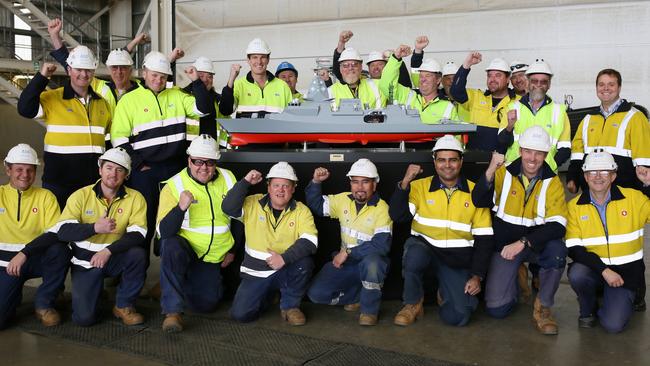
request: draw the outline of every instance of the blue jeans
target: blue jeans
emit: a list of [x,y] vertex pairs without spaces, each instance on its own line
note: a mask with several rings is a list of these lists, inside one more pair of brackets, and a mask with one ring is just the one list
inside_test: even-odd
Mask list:
[[0,267],[0,329],[5,328],[8,322],[15,314],[17,308],[20,304],[22,300],[22,292],[24,283],[29,279],[42,277],[43,281],[36,293],[34,302],[36,309],[44,309],[53,308],[55,300],[64,287],[64,283],[69,266],[71,256],[70,250],[66,244],[58,242],[49,246],[43,253],[34,255],[28,258],[21,268],[20,276],[16,277],[8,275],[6,271],[6,267]]
[[547,243],[541,253],[536,253],[526,246],[513,260],[506,260],[496,251],[492,256],[487,277],[485,298],[486,304],[486,312],[491,316],[497,318],[504,318],[512,312],[516,304],[518,287],[517,278],[517,271],[522,262],[537,263],[540,268],[539,272],[540,286],[538,296],[542,305],[550,308],[554,303],[554,297],[559,285],[566,263],[567,248],[562,240],[552,240]]
[[427,268],[432,267],[438,279],[440,296],[443,300],[439,312],[440,319],[447,324],[455,326],[464,326],[469,322],[471,315],[475,310],[478,304],[478,299],[474,296],[465,293],[465,286],[471,275],[469,269],[449,267],[435,254],[431,245],[417,237],[411,237],[404,243],[403,268],[404,286],[403,299],[405,304],[416,304],[424,297],[423,274]]
[[87,269],[77,265],[73,265],[71,270],[72,278],[72,320],[77,324],[83,326],[93,325],[97,320],[97,308],[103,285],[103,278],[108,277],[121,277],[116,296],[116,307],[121,308],[134,306],[137,298],[144,284],[146,268],[146,257],[145,250],[141,247],[133,247],[124,252],[112,255],[104,267]]
[[223,290],[220,263],[208,263],[200,260],[187,241],[179,236],[161,240],[161,265],[160,269],[161,299],[162,314],[181,313],[184,309],[185,303],[193,311],[204,313],[211,312],[215,310],[223,294]]
[[[568,276],[572,289],[577,293],[580,310],[580,317],[585,317],[597,315],[600,323],[607,332],[614,333],[619,333],[624,329],[632,315],[635,292],[629,289],[622,287],[612,287],[607,284],[602,276],[588,267],[582,264],[573,262],[569,267]],[[597,291],[603,289],[603,300],[601,308],[597,310]]]
[[365,256],[361,261],[355,261],[350,258],[340,268],[336,268],[331,261],[326,263],[316,276],[309,289],[307,295],[313,303],[336,305],[339,304],[343,305],[361,302],[361,313],[375,315],[379,313],[382,294],[381,290],[388,268],[389,262],[386,257],[375,254]]
[[230,313],[232,318],[241,322],[250,322],[256,320],[260,315],[269,305],[273,292],[279,290],[281,294],[280,303],[280,309],[285,310],[299,307],[301,300],[305,293],[314,266],[312,258],[308,256],[302,258],[295,262],[285,266],[267,278],[259,278],[248,276],[242,276],[242,280],[235,295]]

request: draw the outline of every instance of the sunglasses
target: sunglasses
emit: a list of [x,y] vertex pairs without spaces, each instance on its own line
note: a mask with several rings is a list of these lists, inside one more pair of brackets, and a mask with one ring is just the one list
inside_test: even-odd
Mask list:
[[200,167],[204,165],[207,165],[208,167],[212,167],[216,166],[216,160],[211,160],[194,159],[190,159],[193,165]]
[[515,65],[514,65],[510,67],[513,72],[514,70],[530,66],[526,64],[517,64]]

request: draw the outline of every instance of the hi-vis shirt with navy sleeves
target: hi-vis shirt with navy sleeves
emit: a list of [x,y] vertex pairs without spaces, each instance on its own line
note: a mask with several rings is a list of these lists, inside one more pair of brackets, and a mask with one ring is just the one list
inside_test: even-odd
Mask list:
[[95,184],[87,186],[76,191],[69,197],[58,223],[59,228],[67,224],[94,224],[101,216],[115,219],[116,227],[113,232],[105,234],[96,233],[86,239],[73,242],[71,246],[73,256],[71,262],[76,265],[86,268],[92,268],[89,261],[95,253],[107,248],[118,240],[126,233],[139,233],[144,241],[147,231],[146,208],[146,202],[143,196],[137,191],[122,185],[117,195],[110,204],[102,197],[101,180]]
[[230,230],[230,217],[223,213],[221,206],[222,201],[228,191],[232,188],[236,181],[232,172],[222,168],[217,168],[217,177],[206,184],[202,184],[193,179],[188,172],[188,169],[184,169],[167,181],[161,192],[157,218],[158,235],[160,235],[160,223],[171,210],[178,205],[180,194],[186,190],[192,193],[194,201],[186,211],[178,235],[186,239],[192,249],[196,253],[198,258],[209,263],[220,263],[235,243]]

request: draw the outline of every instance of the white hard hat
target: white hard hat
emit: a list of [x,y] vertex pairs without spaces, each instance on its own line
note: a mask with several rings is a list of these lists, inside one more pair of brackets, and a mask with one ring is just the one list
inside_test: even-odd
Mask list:
[[521,61],[517,60],[511,62],[510,67],[511,72],[513,73],[526,71],[528,69],[529,65]]
[[357,176],[361,177],[374,178],[379,183],[379,177],[377,169],[374,163],[368,159],[362,158],[353,163],[347,175],[349,177]]
[[441,69],[440,65],[436,60],[432,59],[425,59],[422,63],[418,70],[419,72],[424,71],[436,73],[441,73]]
[[37,155],[36,151],[29,145],[24,143],[20,143],[9,150],[8,154],[4,160],[5,164],[21,164],[40,165]]
[[608,170],[617,170],[617,165],[613,157],[609,152],[603,151],[596,151],[587,155],[581,170],[586,171]]
[[247,55],[254,54],[262,54],[269,55],[271,52],[270,48],[267,43],[263,40],[259,38],[254,38],[248,45],[246,49],[246,53]]
[[121,166],[127,170],[127,174],[129,174],[131,170],[131,158],[127,151],[120,147],[116,147],[110,149],[106,151],[99,157],[98,162],[98,166],[102,167],[101,166],[101,161],[108,161],[112,162]]
[[433,152],[444,150],[452,150],[460,152],[461,154],[465,153],[462,145],[458,139],[455,136],[447,134],[437,140],[432,151]]
[[450,75],[455,75],[457,72],[459,68],[453,61],[449,61],[443,66],[442,70],[442,74],[443,76]]
[[267,179],[276,178],[282,178],[290,180],[295,182],[299,181],[292,166],[287,163],[288,162],[281,161],[272,166],[269,171],[266,177]]
[[502,71],[509,74],[511,72],[510,68],[508,64],[504,59],[500,58],[497,58],[493,59],[485,70],[488,71],[493,70]]
[[201,158],[216,160],[220,158],[219,146],[215,139],[210,136],[206,134],[202,134],[191,142],[190,146],[187,148],[186,153],[190,156]]
[[536,59],[536,61],[531,65],[529,67],[526,72],[526,75],[535,74],[546,74],[550,76],[554,75],[553,74],[551,69],[549,65],[542,59]]
[[156,51],[151,51],[145,56],[144,60],[143,65],[146,69],[157,72],[169,75],[172,75],[172,72],[169,59],[165,55],[160,52]]
[[77,69],[96,69],[98,62],[91,50],[87,46],[80,45],[71,50],[66,60],[67,64],[71,67]]
[[386,61],[382,52],[376,51],[371,51],[368,56],[368,60],[367,60],[366,64],[370,64],[371,62],[378,61]]
[[115,49],[110,52],[106,61],[106,66],[129,66],[133,65],[133,61],[128,51],[121,49]]
[[551,147],[551,143],[549,135],[545,129],[540,126],[534,125],[525,130],[520,136],[519,141],[520,147],[534,150],[546,152],[550,151]]
[[363,61],[362,57],[356,49],[347,47],[349,48],[344,49],[339,58],[340,62],[348,60]]
[[192,65],[193,66],[195,67],[197,71],[211,73],[211,74],[215,74],[212,61],[209,59],[205,57],[198,57]]

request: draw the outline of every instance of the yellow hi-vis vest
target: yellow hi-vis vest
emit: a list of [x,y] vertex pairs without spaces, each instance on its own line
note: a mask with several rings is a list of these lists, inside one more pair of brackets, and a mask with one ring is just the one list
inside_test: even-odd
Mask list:
[[448,200],[446,192],[442,189],[431,190],[434,177],[430,176],[411,182],[409,197],[409,210],[413,218],[411,226],[411,234],[422,238],[432,246],[440,248],[456,248],[473,247],[474,241],[473,235],[493,235],[489,209],[475,207],[471,198],[471,192],[474,186],[473,182],[467,180],[468,192],[457,189]]
[[178,204],[180,195],[185,190],[191,192],[195,200],[186,211],[178,235],[186,239],[199,259],[209,263],[220,263],[234,244],[234,240],[230,231],[230,218],[221,211],[221,203],[227,192],[235,184],[236,180],[232,172],[222,168],[217,168],[218,177],[204,185],[199,183],[190,176],[187,167],[168,180],[161,191],[157,219],[157,228],[165,216]]
[[[554,158],[557,151],[561,148],[571,148],[570,133],[571,133],[570,124],[565,105],[559,103],[553,102],[548,98],[535,114],[518,100],[509,105],[509,110],[515,110],[517,113],[517,121],[514,126],[513,133],[514,140],[512,145],[508,149],[505,156],[506,162],[510,163],[519,157],[519,139],[521,134],[528,128],[535,125],[544,128],[549,135],[551,140],[551,148],[546,157],[546,161],[553,171],[557,172],[557,165]],[[501,122],[499,133],[507,126],[507,118]]]
[[[568,205],[568,221],[566,235],[566,247],[583,246],[589,252],[595,253],[607,265],[620,265],[643,259],[644,227],[650,220],[650,200],[642,193],[634,189],[612,186],[612,199],[606,206],[606,217],[608,234],[606,235],[600,216],[596,208],[591,204],[588,191],[570,201]],[[620,191],[625,198],[619,199],[614,199],[615,188]]]
[[[375,80],[362,77],[359,82],[358,89],[358,95],[356,98],[360,100],[364,109],[380,109],[386,106],[386,97],[381,92]],[[338,81],[328,88],[328,94],[330,98],[334,98],[337,106],[340,105],[340,99],[354,99],[355,97],[352,92],[349,86]]]
[[334,195],[323,196],[324,200],[323,205],[323,215],[339,220],[341,233],[341,245],[346,248],[351,249],[371,240],[375,234],[385,233],[392,234],[392,221],[389,216],[387,203],[381,199],[374,205],[366,204],[358,213],[355,201],[351,196],[351,192],[345,192]]
[[48,190],[36,187],[32,187],[25,191],[19,191],[7,184],[0,186],[0,231],[2,235],[0,239],[0,267],[6,267],[11,259],[36,237],[48,231],[57,232],[56,225],[59,217],[60,210],[55,196]]

